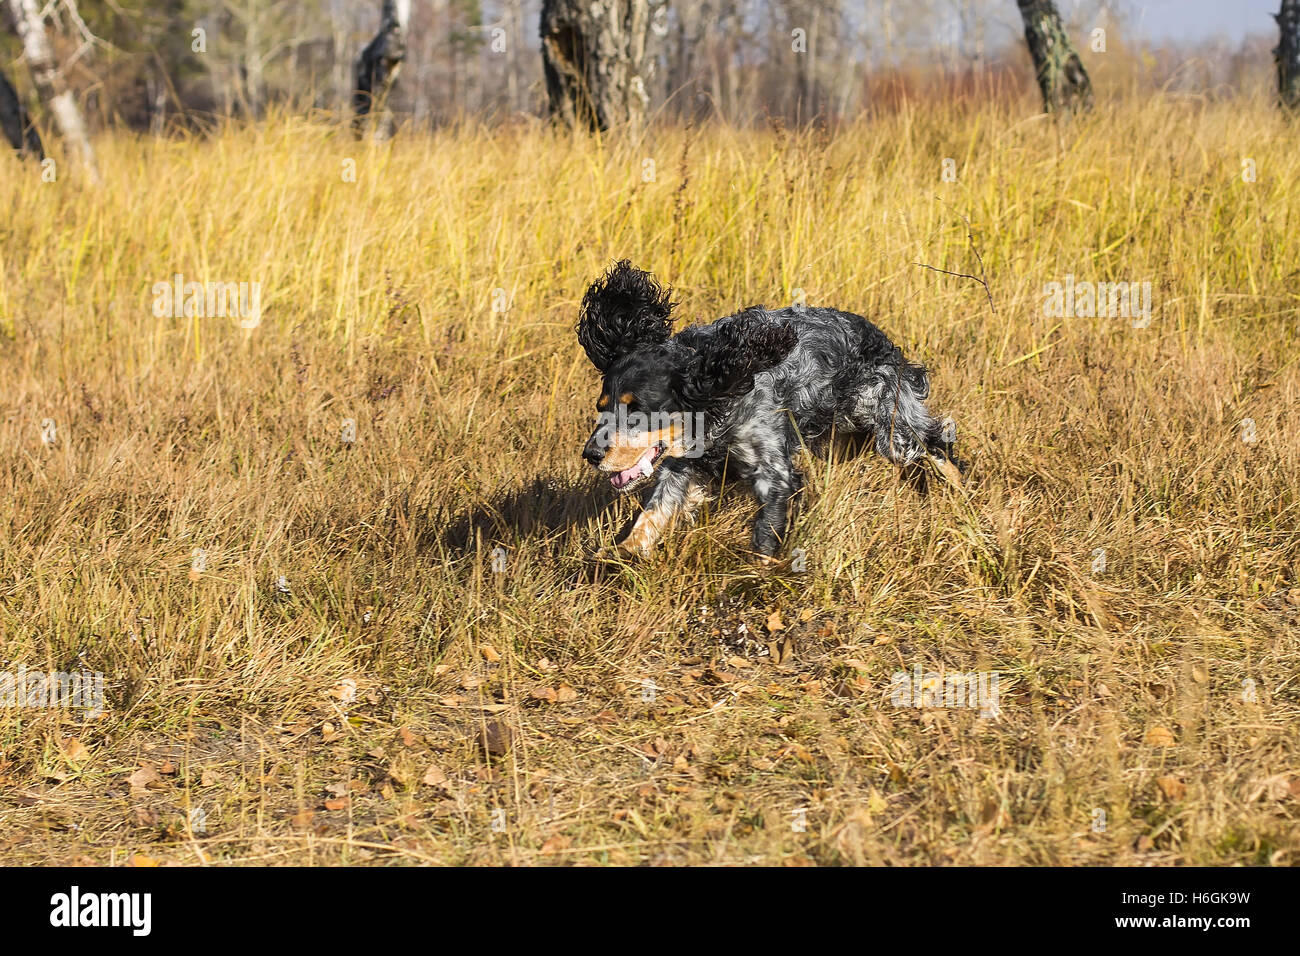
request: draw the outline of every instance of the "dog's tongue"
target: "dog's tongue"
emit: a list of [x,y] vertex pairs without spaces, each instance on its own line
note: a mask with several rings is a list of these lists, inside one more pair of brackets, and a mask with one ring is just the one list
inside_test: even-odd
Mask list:
[[652,461],[655,449],[651,446],[641,457],[635,465],[611,477],[610,481],[614,488],[621,489],[637,478],[643,475],[650,475],[653,470]]

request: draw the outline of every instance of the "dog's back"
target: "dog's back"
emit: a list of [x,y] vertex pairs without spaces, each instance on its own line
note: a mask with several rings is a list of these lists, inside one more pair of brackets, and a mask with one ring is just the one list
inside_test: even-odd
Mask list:
[[773,325],[791,325],[799,336],[796,346],[778,366],[755,377],[754,388],[741,418],[762,407],[791,416],[802,441],[810,443],[830,433],[874,436],[876,450],[884,457],[900,465],[911,465],[926,456],[953,461],[951,441],[944,438],[942,425],[930,415],[924,404],[930,393],[929,374],[923,366],[908,362],[898,347],[879,328],[860,315],[829,308],[789,307],[776,310],[755,306],[697,330],[701,334],[714,334],[730,323],[759,314]]

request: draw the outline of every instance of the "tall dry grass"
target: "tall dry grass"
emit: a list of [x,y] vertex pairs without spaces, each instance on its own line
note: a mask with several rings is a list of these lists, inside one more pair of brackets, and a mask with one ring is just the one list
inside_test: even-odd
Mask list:
[[[52,709],[0,708],[0,857],[8,861],[421,862],[1296,863],[1297,764],[1297,272],[1300,250],[1294,133],[1265,103],[1164,98],[1117,105],[1061,128],[1021,107],[914,108],[831,132],[654,128],[642,142],[573,140],[530,127],[452,130],[376,146],[292,117],[189,141],[108,136],[98,144],[106,188],[90,192],[67,170],[52,184],[8,158],[0,190],[0,610],[3,666],[104,672],[110,709],[99,719]],[[936,374],[933,407],[951,413],[973,468],[969,496],[918,497],[880,461],[809,461],[810,491],[792,535],[808,570],[758,573],[744,561],[749,503],[731,497],[645,562],[599,574],[585,557],[635,512],[587,475],[577,453],[594,414],[595,378],[571,332],[585,283],[625,255],[674,285],[682,323],[799,297],[868,314]],[[891,674],[922,670],[999,673],[1001,716],[892,706]],[[1152,282],[1153,321],[1044,316],[1043,285],[1065,280]],[[154,315],[153,285],[185,280],[261,283],[261,323]],[[992,308],[981,284],[918,266],[987,276]]]

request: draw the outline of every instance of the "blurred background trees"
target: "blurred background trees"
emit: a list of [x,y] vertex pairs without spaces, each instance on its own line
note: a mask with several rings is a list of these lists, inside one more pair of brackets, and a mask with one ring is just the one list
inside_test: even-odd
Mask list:
[[[906,99],[1033,95],[1037,72],[1026,47],[1022,9],[1044,0],[586,0],[412,0],[400,80],[386,100],[396,120],[430,127],[473,116],[491,122],[572,114],[586,125],[611,125],[602,97],[624,103],[618,114],[697,120],[714,117],[739,124],[833,122],[866,109],[893,109]],[[114,124],[156,134],[173,127],[204,127],[227,117],[260,117],[270,109],[345,117],[353,113],[357,57],[380,32],[382,0],[42,0],[46,30],[60,73],[92,129]],[[1129,0],[1069,0],[1057,4],[1081,65],[1096,86],[1219,95],[1276,85],[1283,65],[1300,76],[1300,60],[1289,46],[1274,67],[1272,37],[1261,37],[1255,48],[1142,49],[1127,40],[1137,5]],[[543,64],[544,6],[558,38],[561,13],[589,15],[595,6],[612,12],[612,22],[633,24],[619,36],[586,38],[617,60],[608,89],[584,104],[572,88],[565,94],[562,63]],[[55,125],[42,107],[18,38],[8,30],[0,38],[0,70],[42,130]],[[1090,49],[1096,29],[1105,31],[1104,54]],[[0,83],[0,117],[5,114],[5,84]]]

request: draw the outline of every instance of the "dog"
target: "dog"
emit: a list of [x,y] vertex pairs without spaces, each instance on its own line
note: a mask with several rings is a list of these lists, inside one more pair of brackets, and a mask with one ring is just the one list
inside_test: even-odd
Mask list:
[[924,468],[929,467],[959,488],[965,466],[954,455],[952,434],[928,412],[929,374],[925,367],[909,362],[883,332],[862,316],[829,308],[797,307],[769,310],[758,306],[673,334],[671,291],[624,259],[588,288],[581,303],[576,337],[603,379],[596,427],[583,449],[583,458],[607,477],[615,491],[626,494],[652,483],[641,513],[624,539],[602,556],[646,556],[666,530],[710,499],[721,481],[737,479],[748,484],[760,504],[751,535],[755,561],[775,565],[788,532],[792,500],[803,484],[793,459],[798,450],[832,436],[860,436],[880,455],[901,468],[924,489]]

